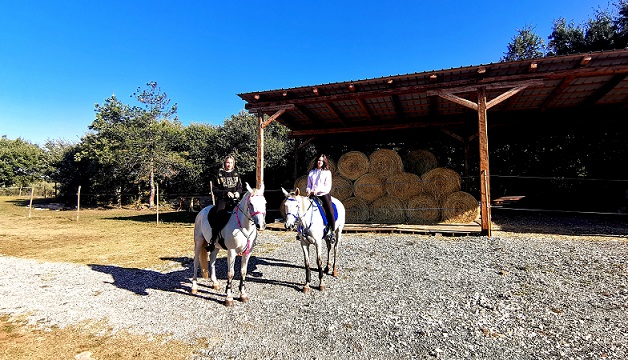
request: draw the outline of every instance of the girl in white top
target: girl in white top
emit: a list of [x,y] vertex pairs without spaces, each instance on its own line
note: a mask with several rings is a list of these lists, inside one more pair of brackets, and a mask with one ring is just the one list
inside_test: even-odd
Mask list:
[[321,201],[326,214],[327,220],[331,230],[335,230],[335,220],[333,214],[332,200],[331,199],[330,193],[332,186],[332,176],[331,172],[328,168],[328,162],[327,157],[322,153],[318,158],[316,163],[308,175],[308,181],[306,189],[306,195],[309,196],[313,195],[319,198]]

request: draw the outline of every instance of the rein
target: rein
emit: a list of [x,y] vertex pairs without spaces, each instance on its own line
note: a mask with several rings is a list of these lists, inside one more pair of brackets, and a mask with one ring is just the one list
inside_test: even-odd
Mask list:
[[[245,251],[238,255],[248,255],[251,251],[253,242],[256,238],[257,233],[257,229],[253,226],[253,231],[247,235],[244,233],[242,224],[241,223],[239,215],[240,211],[249,221],[249,224],[254,223],[253,217],[259,214],[266,215],[266,212],[255,211],[252,208],[250,198],[256,196],[263,196],[259,195],[249,194],[247,209],[249,213],[248,215],[240,208],[240,204],[238,204],[235,214],[237,222],[239,228],[241,233],[246,237],[247,241],[247,247]],[[251,240],[254,233],[255,237]]]
[[[300,204],[297,203],[297,214],[288,213],[287,215],[289,215],[293,216],[296,220],[298,224],[297,231],[305,236],[306,232],[309,232],[313,223],[313,218],[314,214],[313,210],[311,213],[311,217],[309,225],[306,230],[303,226],[303,216],[301,216],[300,208]],[[313,204],[313,200],[308,198],[310,201],[309,206],[308,208],[304,210],[303,215],[305,215],[312,208]],[[286,202],[287,201],[298,201],[294,198],[287,198]],[[304,198],[306,197],[301,197]]]

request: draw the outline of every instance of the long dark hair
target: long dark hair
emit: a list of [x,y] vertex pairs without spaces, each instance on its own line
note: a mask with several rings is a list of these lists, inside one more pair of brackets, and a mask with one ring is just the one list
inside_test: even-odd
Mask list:
[[319,158],[323,157],[323,164],[321,168],[322,169],[327,170],[328,168],[328,160],[326,156],[327,155],[321,154],[316,157],[313,165],[312,170],[318,168],[317,163]]

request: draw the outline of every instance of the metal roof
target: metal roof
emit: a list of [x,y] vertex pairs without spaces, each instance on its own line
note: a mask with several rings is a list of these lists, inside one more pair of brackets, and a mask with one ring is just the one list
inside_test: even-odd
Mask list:
[[238,94],[246,103],[244,108],[253,113],[260,112],[270,116],[282,110],[277,120],[291,130],[291,136],[297,137],[358,132],[371,132],[431,127],[445,127],[462,123],[470,118],[477,118],[477,113],[437,95],[443,91],[456,93],[459,97],[477,101],[477,87],[485,87],[487,102],[518,86],[526,87],[488,110],[488,119],[503,122],[524,117],[544,117],[548,114],[559,114],[563,117],[577,117],[583,114],[606,112],[628,114],[628,50],[618,50],[583,54],[550,57],[519,61],[505,62],[367,79]]

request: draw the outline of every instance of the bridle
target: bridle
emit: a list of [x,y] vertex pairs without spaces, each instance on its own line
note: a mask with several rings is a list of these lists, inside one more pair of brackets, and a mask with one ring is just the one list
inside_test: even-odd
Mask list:
[[[257,237],[257,227],[253,226],[253,231],[247,235],[244,233],[240,218],[238,214],[241,213],[249,220],[249,223],[255,224],[254,216],[261,214],[265,217],[266,216],[266,212],[255,211],[255,210],[251,204],[251,198],[255,196],[262,196],[264,195],[253,194],[249,194],[247,209],[248,210],[248,214],[241,209],[240,202],[237,206],[237,209],[235,213],[237,223],[241,233],[246,237],[247,241],[247,247],[245,251],[239,255],[243,254],[248,255],[252,248],[253,244]],[[256,236],[252,237],[253,233]]]
[[[293,201],[297,202],[296,207],[297,211],[296,215],[292,213],[288,213],[285,215],[289,215],[295,218],[295,220],[297,227],[297,232],[304,235],[309,231],[312,225],[313,221],[313,212],[312,212],[309,226],[305,229],[303,225],[303,217],[301,216],[300,205],[298,200],[292,196],[286,199],[286,201]],[[313,205],[313,200],[308,198],[310,201],[309,207],[303,211],[304,216],[312,207]]]

